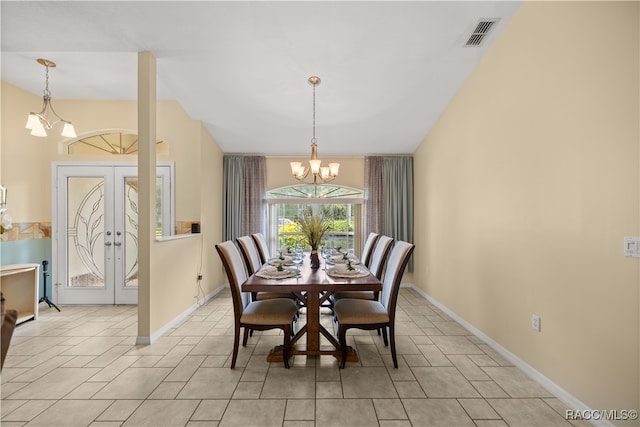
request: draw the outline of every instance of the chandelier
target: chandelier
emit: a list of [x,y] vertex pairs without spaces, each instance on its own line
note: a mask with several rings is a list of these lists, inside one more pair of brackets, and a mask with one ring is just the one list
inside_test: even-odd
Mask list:
[[[56,67],[56,64],[49,60],[40,58],[36,61],[46,67],[46,81],[45,88],[43,92],[43,103],[42,110],[38,113],[31,112],[29,116],[25,127],[31,130],[31,135],[42,137],[47,137],[46,131],[52,129],[52,127],[58,123],[64,123],[61,135],[64,137],[77,137],[73,124],[69,121],[62,119],[55,111],[52,104],[51,95],[49,88],[49,68]],[[47,110],[50,110],[50,115],[51,119],[47,118]]]
[[[327,166],[322,166],[321,161],[317,157],[317,141],[315,135],[315,88],[321,82],[320,78],[316,76],[312,76],[308,80],[313,87],[313,132],[311,140],[311,157],[308,167],[304,167],[301,162],[290,162],[291,170],[293,177],[299,181],[305,183],[318,184],[318,180],[322,183],[327,183],[334,180],[338,175],[340,163],[331,163]],[[309,180],[305,179],[309,176]]]

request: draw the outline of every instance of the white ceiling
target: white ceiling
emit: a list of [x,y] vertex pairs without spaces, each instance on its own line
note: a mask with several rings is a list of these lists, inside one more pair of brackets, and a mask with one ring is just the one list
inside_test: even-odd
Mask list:
[[[316,90],[316,133],[320,155],[412,154],[520,5],[520,1],[394,1],[354,2],[260,1],[137,1],[69,1],[1,1],[1,79],[35,94],[43,93],[45,68],[35,62],[40,56],[58,63],[50,72],[50,90],[54,99],[136,99],[137,51],[151,51],[157,57],[158,99],[178,100],[192,118],[201,120],[226,153],[309,154],[312,122],[312,87],[306,80],[314,74],[323,80]],[[501,19],[480,48],[463,46],[480,19]],[[90,131],[75,121],[78,132]],[[59,111],[67,120],[75,120]]]

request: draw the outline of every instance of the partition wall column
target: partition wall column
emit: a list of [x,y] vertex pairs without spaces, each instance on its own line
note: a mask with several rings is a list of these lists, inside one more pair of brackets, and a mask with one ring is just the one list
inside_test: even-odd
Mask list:
[[138,57],[138,161],[138,208],[139,212],[138,237],[139,241],[138,260],[139,281],[138,292],[138,334],[135,344],[142,345],[149,345],[151,340],[151,288],[152,279],[151,260],[152,246],[155,242],[155,217],[156,137],[156,60],[152,52],[139,52]]

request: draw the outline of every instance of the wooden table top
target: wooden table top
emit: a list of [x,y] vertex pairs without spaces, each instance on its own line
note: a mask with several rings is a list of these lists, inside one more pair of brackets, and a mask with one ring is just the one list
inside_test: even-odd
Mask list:
[[284,279],[266,279],[252,274],[242,286],[242,290],[246,292],[262,292],[266,291],[273,292],[318,291],[331,291],[329,292],[362,290],[369,291],[380,291],[382,288],[381,282],[374,275],[370,274],[366,277],[350,278],[342,278],[329,276],[323,267],[312,269],[309,265],[309,260],[305,259],[298,276]]

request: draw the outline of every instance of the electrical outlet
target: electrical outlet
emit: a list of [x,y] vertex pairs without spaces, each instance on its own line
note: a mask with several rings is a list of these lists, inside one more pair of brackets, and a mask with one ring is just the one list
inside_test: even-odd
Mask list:
[[539,315],[533,314],[531,320],[531,325],[532,329],[538,332],[542,331],[541,330],[541,319]]

